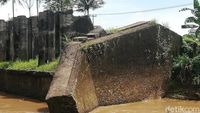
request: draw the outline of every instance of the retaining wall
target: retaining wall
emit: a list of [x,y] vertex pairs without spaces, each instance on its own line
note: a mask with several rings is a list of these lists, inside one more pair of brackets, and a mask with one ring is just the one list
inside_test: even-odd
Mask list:
[[0,70],[0,90],[3,91],[14,94],[22,96],[24,96],[41,100],[45,100],[45,97],[49,89],[50,85],[51,82],[53,77],[53,73],[43,72],[25,71],[4,70],[3,70]]

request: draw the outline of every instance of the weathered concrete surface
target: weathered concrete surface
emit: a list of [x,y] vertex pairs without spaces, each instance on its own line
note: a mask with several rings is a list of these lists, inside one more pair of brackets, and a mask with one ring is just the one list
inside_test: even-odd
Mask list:
[[98,106],[133,102],[150,98],[157,98],[163,95],[165,91],[166,82],[169,78],[171,74],[171,65],[172,55],[178,54],[181,47],[181,37],[175,33],[164,27],[151,22],[143,22],[136,25],[131,25],[115,34],[100,38],[86,43],[81,46],[78,44],[70,44],[66,49],[62,56],[61,64],[56,72],[46,99],[51,113],[85,113]]
[[0,20],[0,61],[4,60],[8,61],[23,60],[27,60],[38,57],[39,59],[39,65],[47,63],[54,60],[59,57],[64,46],[66,42],[66,35],[68,37],[67,38],[71,38],[75,36],[85,35],[86,34],[93,29],[93,25],[90,18],[87,16],[73,16],[73,10],[70,10],[62,12],[55,12],[55,13],[49,10],[47,10],[43,12],[40,12],[38,17],[36,16],[26,18],[26,16],[21,15],[23,16],[14,17],[14,19],[8,21]]
[[71,31],[75,31],[81,33],[87,33],[93,29],[94,28],[91,20],[90,17],[86,16],[81,16],[79,17],[75,17],[74,22],[72,25],[71,29],[73,30]]
[[62,56],[60,65],[59,66],[54,76],[54,78],[51,84],[51,87],[46,98],[51,113],[83,113],[89,111],[97,106],[97,100],[94,87],[89,68],[86,61],[84,55],[83,57],[80,51],[79,52],[80,47],[80,43],[72,43],[66,48]]
[[7,52],[6,54],[7,46],[8,37],[7,30],[7,24],[4,20],[0,20],[0,61],[5,61],[6,60]]
[[29,59],[33,58],[37,58],[36,57],[38,54],[38,49],[39,51],[38,44],[39,40],[40,42],[38,35],[39,35],[38,22],[38,17],[36,16],[31,16],[33,17],[29,17],[28,20],[29,20],[28,29],[29,36],[28,37],[28,46],[29,52],[28,50],[29,54]]
[[4,91],[9,93],[16,94],[22,96],[38,99],[43,100],[45,100],[45,97],[49,89],[50,85],[51,82],[53,77],[53,73],[42,72],[38,72],[30,71],[29,72],[25,71],[4,70],[0,70],[0,91]]
[[17,59],[24,60],[28,60],[28,18],[27,20],[26,16],[17,16],[19,17],[15,17],[14,21],[15,31],[15,36],[13,36],[14,52],[14,57],[15,61]]
[[54,13],[51,11],[47,11],[49,10],[42,12],[39,13],[39,37],[38,41],[39,49],[38,54],[39,52],[39,60],[38,64],[40,65],[45,64],[48,62],[53,61],[55,58],[55,30],[54,17]]
[[[89,43],[97,43],[90,45],[85,44],[85,49],[83,49],[87,55],[90,63],[90,67],[95,87],[99,105],[107,105],[124,103],[137,101],[142,100],[148,98],[158,98],[164,94],[165,87],[165,83],[171,75],[171,58],[172,52],[177,53],[181,46],[181,37],[168,29],[161,26],[150,23],[151,24],[142,24],[138,26],[119,32],[119,33],[96,40]],[[174,48],[176,43],[178,47]]]
[[100,26],[94,26],[94,29],[90,31],[87,35],[87,37],[91,38],[95,38],[102,37],[107,35],[106,31]]

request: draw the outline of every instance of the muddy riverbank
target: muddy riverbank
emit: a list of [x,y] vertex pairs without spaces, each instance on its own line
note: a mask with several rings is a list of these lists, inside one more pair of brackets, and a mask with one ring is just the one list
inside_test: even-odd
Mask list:
[[167,91],[165,97],[174,99],[187,100],[193,100],[200,101],[200,88],[196,87],[189,87],[181,86],[179,87],[174,89],[172,88]]
[[200,86],[196,85],[197,86],[191,85],[183,85],[178,82],[174,80],[170,80],[167,84],[168,84],[167,86],[166,93],[164,97],[167,98],[175,99],[186,100],[193,100],[200,101]]

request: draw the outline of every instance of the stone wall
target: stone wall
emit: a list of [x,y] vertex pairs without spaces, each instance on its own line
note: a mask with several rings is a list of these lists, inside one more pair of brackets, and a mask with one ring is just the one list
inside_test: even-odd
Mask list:
[[82,33],[86,33],[93,29],[93,26],[91,20],[87,17],[77,17],[73,16],[73,11],[69,10],[70,11],[62,12],[58,12],[54,13],[51,11],[47,11],[41,12],[39,13],[39,17],[35,16],[28,18],[24,16],[23,16],[14,17],[14,19],[7,22],[3,21],[5,20],[0,20],[0,61],[8,60],[27,60],[38,57],[39,59],[39,65],[52,61],[56,58],[59,57],[62,50],[62,47],[64,47],[64,43],[66,36],[71,34],[71,32],[77,34]]
[[4,70],[0,70],[0,90],[3,91],[14,94],[22,96],[24,96],[37,99],[44,100],[49,88],[53,77],[53,73],[42,72],[38,72],[28,71],[30,72],[24,71],[20,71]]
[[39,35],[38,22],[38,18],[37,16],[33,16],[28,19],[29,20],[29,24],[28,29],[29,27],[29,33],[28,31],[29,35],[29,39],[28,46],[29,44],[28,48],[29,50],[28,49],[29,53],[29,59],[33,58],[37,58],[36,57],[38,54],[38,46],[37,48],[39,40],[37,39],[39,39]]
[[6,60],[6,56],[8,54],[6,53],[7,47],[7,38],[8,36],[6,27],[7,23],[3,20],[0,20],[0,61],[5,61]]
[[28,39],[29,41],[28,36],[28,19],[24,16],[18,16],[18,17],[14,19],[15,36],[13,38],[14,42],[13,40],[14,46],[14,54],[15,52],[14,59],[28,60]]
[[166,83],[171,74],[171,70],[172,56],[179,54],[182,42],[181,37],[172,31],[160,25],[149,22],[143,22],[139,24],[134,24],[123,30],[117,33],[88,42],[81,45],[72,43],[67,47],[62,55],[62,59],[57,71],[56,71],[48,93],[46,99],[51,113],[86,113],[98,106],[118,104],[134,102],[150,98],[161,98],[165,92]]
[[90,32],[93,28],[93,25],[90,23],[92,23],[91,19],[87,16],[81,16],[83,17],[80,16],[78,17],[76,17],[73,24],[72,23],[71,30],[74,31],[81,33],[86,33]]
[[50,11],[47,11],[39,13],[39,42],[38,44],[40,49],[39,50],[39,65],[47,63],[49,61],[51,61],[55,59],[55,29],[54,24],[55,26],[54,21],[54,13]]

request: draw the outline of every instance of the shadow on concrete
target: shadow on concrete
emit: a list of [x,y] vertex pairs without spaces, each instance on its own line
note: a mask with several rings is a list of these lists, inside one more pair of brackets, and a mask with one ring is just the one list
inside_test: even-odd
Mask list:
[[39,108],[37,111],[40,113],[49,113],[49,111],[48,107],[44,107],[46,108]]

